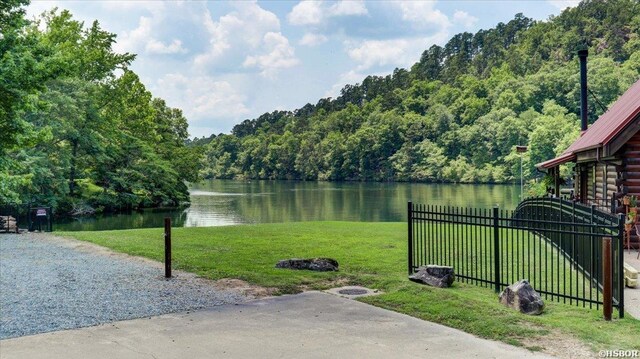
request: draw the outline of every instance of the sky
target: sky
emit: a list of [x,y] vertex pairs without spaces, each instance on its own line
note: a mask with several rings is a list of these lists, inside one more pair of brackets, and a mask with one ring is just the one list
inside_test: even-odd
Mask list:
[[89,25],[96,19],[106,31],[117,34],[116,52],[134,53],[138,56],[131,67],[154,96],[164,98],[169,106],[181,109],[188,120],[190,135],[198,137],[230,132],[235,124],[275,110],[294,110],[325,97],[337,97],[343,85],[359,83],[368,75],[387,75],[397,68],[408,68],[418,61],[422,52],[433,44],[444,45],[454,34],[492,28],[499,22],[509,22],[518,12],[536,20],[546,20],[569,6],[577,6],[578,1],[549,1],[541,0],[519,1],[359,1],[355,0],[335,1],[133,1],[101,0],[83,1],[59,0],[43,1],[33,0],[27,11],[30,18],[52,8],[67,9],[78,19]]

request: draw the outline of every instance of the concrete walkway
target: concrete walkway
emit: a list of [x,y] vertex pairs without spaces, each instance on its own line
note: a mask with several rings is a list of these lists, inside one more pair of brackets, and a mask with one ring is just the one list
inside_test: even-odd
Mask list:
[[[637,319],[640,319],[640,285],[633,288],[625,287],[624,296],[625,294],[625,312]],[[624,252],[624,258],[625,262],[633,267],[639,271],[640,271],[640,259],[637,258],[638,252],[634,250],[630,252],[626,249]]]
[[547,356],[504,344],[478,338],[464,332],[351,300],[320,292],[307,292],[302,294],[265,299],[237,305],[227,305],[205,310],[111,323],[95,327],[48,333],[0,341],[0,355],[3,359],[26,358],[32,359],[45,358],[85,359],[90,358],[284,358],[294,357],[315,358],[543,358]]

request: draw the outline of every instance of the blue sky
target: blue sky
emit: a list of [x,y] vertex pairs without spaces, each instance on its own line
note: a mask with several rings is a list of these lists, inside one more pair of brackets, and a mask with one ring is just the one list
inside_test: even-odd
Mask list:
[[191,135],[200,137],[215,133],[228,133],[234,124],[273,110],[292,110],[317,101],[323,97],[335,97],[346,83],[357,83],[370,74],[386,75],[398,67],[408,68],[419,59],[421,53],[433,44],[443,45],[454,34],[465,31],[473,32],[493,27],[499,22],[506,22],[519,12],[537,20],[546,20],[568,6],[575,6],[577,1],[303,1],[114,1],[37,1],[32,1],[27,14],[34,16],[54,7],[70,10],[76,18],[88,24],[97,19],[105,30],[118,34],[115,51],[136,53],[138,57],[132,67],[155,97],[163,97],[170,106],[181,108],[189,121]]

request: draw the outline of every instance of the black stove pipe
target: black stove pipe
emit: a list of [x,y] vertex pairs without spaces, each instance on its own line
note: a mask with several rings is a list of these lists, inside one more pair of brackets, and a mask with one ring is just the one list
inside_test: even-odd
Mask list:
[[588,50],[579,50],[578,54],[580,62],[580,84],[581,94],[580,98],[581,102],[581,109],[580,113],[581,123],[581,131],[586,131],[588,127],[587,104],[587,62]]

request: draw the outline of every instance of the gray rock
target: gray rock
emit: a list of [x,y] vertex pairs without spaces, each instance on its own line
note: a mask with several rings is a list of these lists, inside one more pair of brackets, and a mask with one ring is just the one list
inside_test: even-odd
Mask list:
[[413,281],[423,283],[432,286],[441,288],[450,287],[455,280],[454,267],[433,265],[428,265],[419,267],[417,272],[410,276],[409,279]]
[[329,258],[296,259],[295,259],[288,259],[279,261],[276,265],[276,268],[284,268],[300,270],[323,271],[338,271],[338,263],[336,260]]
[[522,313],[532,315],[538,315],[542,313],[544,309],[544,302],[540,296],[526,280],[521,280],[509,286],[500,294],[499,298],[501,303],[507,306],[518,310]]

